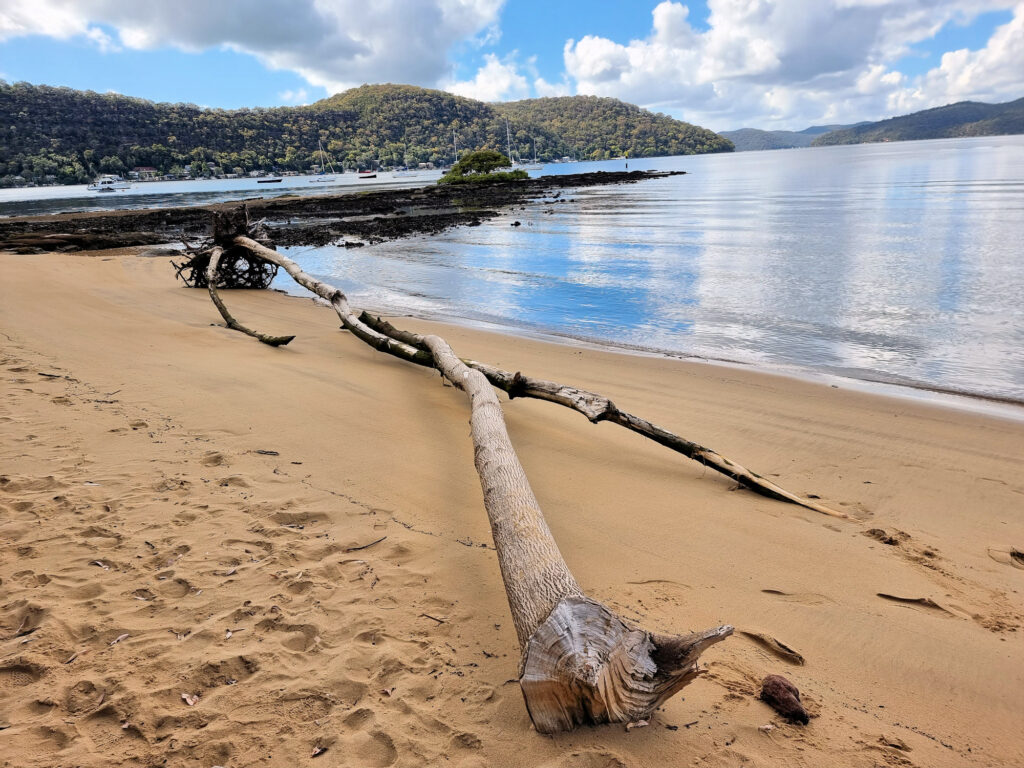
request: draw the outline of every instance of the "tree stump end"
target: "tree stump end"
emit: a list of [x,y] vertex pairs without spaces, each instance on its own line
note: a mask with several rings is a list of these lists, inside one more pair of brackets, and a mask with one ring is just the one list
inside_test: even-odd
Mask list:
[[700,674],[697,661],[703,651],[732,634],[734,628],[727,625],[683,636],[655,634],[630,626],[604,605],[588,597],[564,597],[529,638],[524,649],[520,683],[530,717],[538,732],[549,733],[571,730],[579,726],[618,722],[627,723],[649,719],[656,708]]

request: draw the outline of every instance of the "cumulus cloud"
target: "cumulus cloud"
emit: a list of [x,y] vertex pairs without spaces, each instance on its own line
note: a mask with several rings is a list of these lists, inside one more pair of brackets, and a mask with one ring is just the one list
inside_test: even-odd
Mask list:
[[[594,35],[568,41],[563,54],[566,70],[579,93],[614,96],[661,109],[722,130],[755,121],[760,127],[801,127],[809,122],[864,119],[971,98],[1014,98],[1020,96],[1020,74],[1024,69],[1024,3],[1001,0],[709,0],[708,29],[699,31],[690,23],[688,7],[676,2],[664,1],[653,10],[651,32],[646,38],[622,43]],[[982,12],[1013,8],[1014,20],[996,31],[985,50],[947,52],[937,68],[912,81],[893,67],[916,44],[930,39],[947,24],[968,24]]]
[[112,42],[100,26],[115,29],[120,45],[134,50],[173,47],[188,51],[225,47],[252,55],[271,68],[295,71],[311,84],[334,92],[366,82],[405,82],[433,85],[445,78],[449,72],[448,51],[456,43],[483,33],[483,39],[492,39],[503,0],[259,0],[182,0],[155,3],[132,0],[5,0],[0,9],[0,40],[27,35],[46,35],[63,39],[83,35],[102,45]]
[[520,73],[514,55],[502,61],[494,54],[486,54],[484,59],[485,63],[477,72],[473,80],[450,82],[444,89],[455,94],[483,101],[495,101],[521,99],[529,95],[529,84],[526,77]]

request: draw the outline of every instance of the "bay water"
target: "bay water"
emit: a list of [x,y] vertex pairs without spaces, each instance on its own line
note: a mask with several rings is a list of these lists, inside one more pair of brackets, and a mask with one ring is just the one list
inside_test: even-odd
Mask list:
[[789,373],[811,373],[1024,402],[1024,135],[847,146],[546,166],[544,173],[634,169],[686,170],[687,175],[631,184],[590,187],[543,199],[475,226],[362,248],[293,248],[290,253],[308,272],[344,288],[356,306],[649,352],[749,364]]

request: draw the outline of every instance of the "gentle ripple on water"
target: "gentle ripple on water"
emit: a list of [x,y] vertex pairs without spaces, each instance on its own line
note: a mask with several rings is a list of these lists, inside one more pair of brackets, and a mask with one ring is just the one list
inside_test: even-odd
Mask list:
[[[629,161],[631,168],[683,168],[689,175],[629,185],[587,188],[562,194],[566,202],[539,203],[476,227],[358,249],[293,249],[305,269],[344,288],[356,304],[393,311],[492,323],[504,327],[669,352],[1024,400],[1024,202],[1024,136],[822,148]],[[549,166],[544,172],[574,172],[579,166]],[[622,160],[597,165],[621,170]]]

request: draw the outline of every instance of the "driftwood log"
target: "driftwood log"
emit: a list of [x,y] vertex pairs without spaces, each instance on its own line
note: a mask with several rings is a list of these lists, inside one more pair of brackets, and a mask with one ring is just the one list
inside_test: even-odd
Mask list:
[[417,347],[379,332],[360,320],[341,291],[306,274],[294,261],[243,234],[229,239],[221,234],[216,245],[245,248],[254,257],[285,269],[298,283],[333,305],[345,328],[375,348],[416,363],[436,367],[448,381],[468,394],[476,465],[508,600],[521,649],[520,682],[530,717],[538,731],[548,733],[571,729],[579,725],[648,720],[657,707],[701,673],[697,660],[704,650],[731,635],[733,628],[727,625],[687,635],[664,635],[631,626],[602,604],[586,596],[573,578],[555,542],[509,438],[499,400],[486,375],[466,365],[443,339],[430,334]]
[[295,338],[294,335],[286,336],[273,336],[255,331],[241,324],[231,315],[219,294],[217,287],[219,281],[218,270],[223,250],[220,246],[214,246],[210,250],[206,272],[206,283],[211,299],[223,318],[228,328],[241,332],[271,346],[281,346],[286,345]]
[[[795,504],[826,515],[845,519],[849,516],[809,499],[804,498],[782,488],[756,473],[706,447],[681,437],[642,418],[621,410],[608,398],[597,393],[500,369],[474,360],[462,360],[467,366],[483,373],[491,384],[505,391],[511,400],[517,397],[535,398],[567,407],[584,415],[593,423],[608,421],[648,438],[733,479],[743,486],[763,496]],[[398,329],[386,320],[363,312],[359,319],[367,326],[391,338],[421,349],[425,346],[421,335]]]

